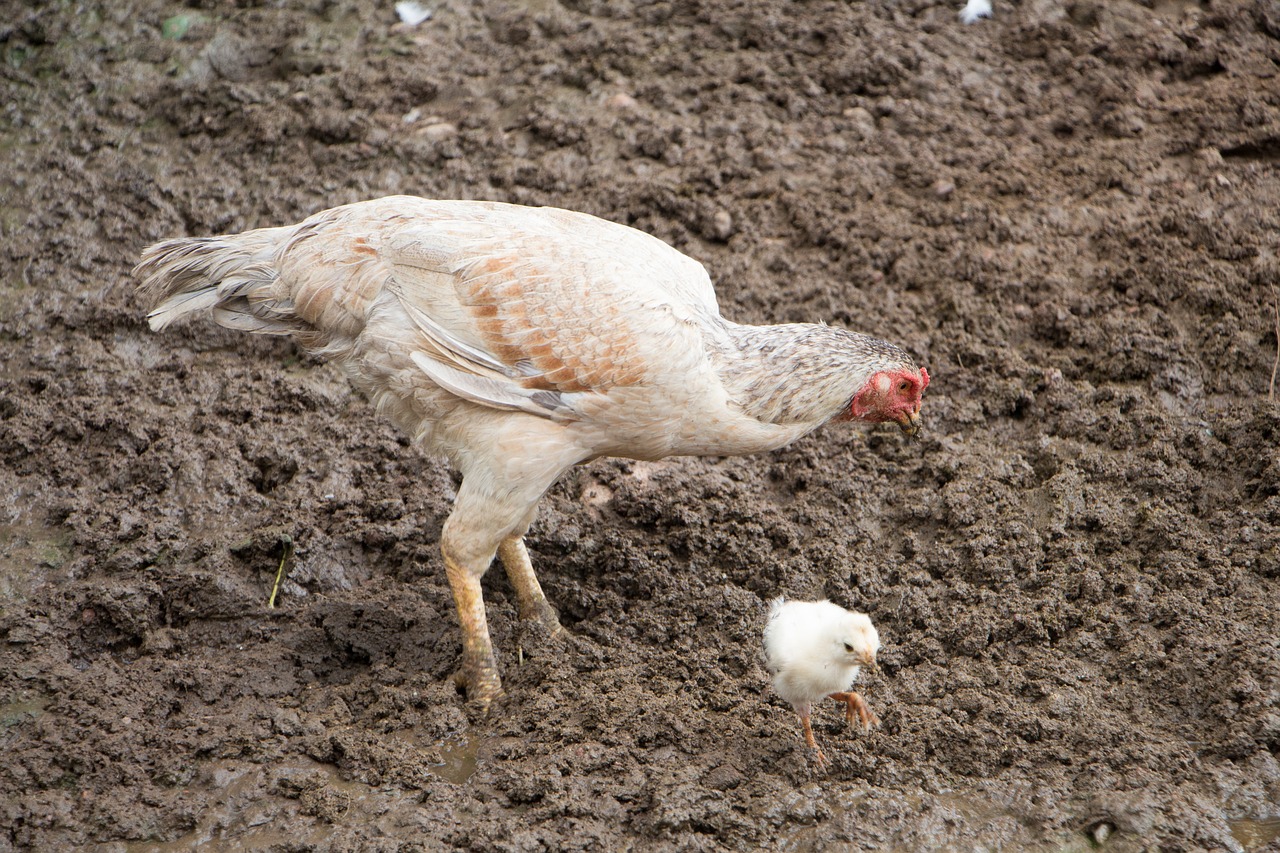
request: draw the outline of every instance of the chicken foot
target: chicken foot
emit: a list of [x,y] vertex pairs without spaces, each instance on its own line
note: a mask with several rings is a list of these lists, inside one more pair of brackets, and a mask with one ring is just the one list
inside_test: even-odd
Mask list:
[[[860,694],[854,691],[831,693],[829,698],[846,704],[845,716],[848,723],[852,725],[857,721],[866,729],[879,724],[879,719],[871,710]],[[797,713],[801,720],[806,744],[815,754],[816,762],[820,768],[826,769],[830,764],[821,747],[817,744],[812,728],[809,710],[797,708]]]
[[851,725],[858,721],[864,729],[869,730],[874,726],[879,724],[879,719],[859,693],[853,691],[828,694],[829,698],[846,704],[845,715],[847,723]]

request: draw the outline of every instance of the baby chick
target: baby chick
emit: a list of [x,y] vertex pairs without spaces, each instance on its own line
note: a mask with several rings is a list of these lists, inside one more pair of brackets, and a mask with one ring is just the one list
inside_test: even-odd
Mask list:
[[766,664],[773,677],[772,683],[776,693],[791,704],[801,719],[807,745],[816,752],[819,765],[825,767],[828,761],[813,737],[810,719],[812,704],[826,696],[846,704],[846,719],[851,725],[857,718],[866,729],[880,722],[860,695],[850,690],[862,666],[874,666],[880,644],[878,633],[866,614],[851,612],[826,600],[814,602],[788,601],[781,596],[773,601],[764,633]]

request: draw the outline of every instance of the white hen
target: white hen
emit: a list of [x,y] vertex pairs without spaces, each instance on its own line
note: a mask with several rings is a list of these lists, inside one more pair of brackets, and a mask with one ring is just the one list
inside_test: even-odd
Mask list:
[[703,266],[648,234],[576,212],[475,201],[439,201],[397,196],[324,210],[299,224],[217,237],[172,240],[147,248],[137,269],[156,330],[187,314],[208,314],[222,326],[263,334],[290,335],[307,351],[338,363],[358,388],[427,450],[447,455],[464,477],[441,537],[441,549],[463,632],[461,680],[484,707],[501,693],[479,580],[497,553],[513,584],[522,618],[537,618],[557,632],[558,620],[542,592],[523,541],[541,497],[567,468],[606,455],[652,460],[672,455],[743,454],[781,447],[831,420],[894,421],[914,435],[928,375],[898,346],[826,325],[743,326],[721,318],[711,282]]
[[846,721],[851,724],[857,719],[867,729],[879,721],[862,697],[851,689],[863,666],[874,666],[880,644],[879,635],[867,615],[849,611],[827,600],[814,602],[788,601],[780,597],[772,602],[764,634],[766,664],[773,677],[772,683],[776,693],[791,704],[801,718],[806,744],[816,752],[819,764],[826,766],[827,760],[812,733],[810,717],[813,704],[824,698],[830,698],[846,704]]

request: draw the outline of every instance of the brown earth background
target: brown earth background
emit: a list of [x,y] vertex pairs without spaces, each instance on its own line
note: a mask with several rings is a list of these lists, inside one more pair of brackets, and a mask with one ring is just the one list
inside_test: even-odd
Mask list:
[[[965,28],[954,4],[907,1],[442,0],[420,27],[399,25],[389,2],[291,0],[271,3],[6,3],[0,32],[0,850],[718,850],[1280,850],[1280,408],[1272,398],[1280,272],[1280,6],[1272,0],[996,0],[995,19]],[[741,322],[828,321],[903,343],[931,370],[923,438],[832,425],[779,452],[747,458],[596,462],[566,476],[548,497],[528,542],[545,587],[573,637],[553,642],[521,628],[501,571],[484,586],[508,695],[488,719],[473,716],[449,679],[461,646],[436,544],[457,479],[383,422],[331,367],[302,360],[293,346],[194,323],[158,336],[148,330],[128,272],[148,242],[293,222],[328,206],[395,193],[557,205],[620,221],[659,236],[708,265],[727,316]],[[766,602],[774,596],[825,597],[871,614],[883,637],[882,667],[862,688],[884,725],[869,735],[846,728],[834,702],[815,716],[831,772],[813,766],[791,709],[769,692],[759,646]],[[296,545],[275,610],[266,606],[287,535]]]

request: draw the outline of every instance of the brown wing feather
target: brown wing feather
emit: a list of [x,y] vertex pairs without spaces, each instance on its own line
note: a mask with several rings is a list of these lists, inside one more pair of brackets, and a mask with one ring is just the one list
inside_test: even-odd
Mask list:
[[607,393],[611,388],[669,380],[674,362],[701,356],[702,344],[695,320],[705,319],[705,304],[686,305],[664,286],[678,276],[706,277],[700,266],[649,237],[586,216],[569,228],[559,220],[519,209],[499,209],[496,215],[477,220],[418,221],[391,241],[391,268],[402,299],[423,310],[449,335],[490,355],[522,389],[575,393]]

